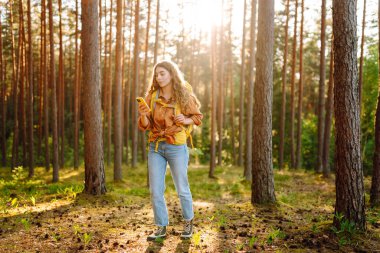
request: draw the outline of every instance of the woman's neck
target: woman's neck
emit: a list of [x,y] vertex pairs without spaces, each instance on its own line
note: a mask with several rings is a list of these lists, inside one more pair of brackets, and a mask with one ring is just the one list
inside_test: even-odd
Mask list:
[[159,88],[161,89],[161,96],[165,97],[166,99],[170,99],[172,97],[173,91],[172,84],[168,84],[170,85],[167,85],[163,87]]

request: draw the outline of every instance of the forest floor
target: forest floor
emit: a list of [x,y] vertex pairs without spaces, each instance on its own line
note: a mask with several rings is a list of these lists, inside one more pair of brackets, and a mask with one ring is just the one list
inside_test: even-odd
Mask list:
[[[166,196],[171,224],[168,228],[167,239],[150,242],[145,239],[154,229],[152,211],[149,198],[149,191],[146,185],[146,169],[144,164],[135,169],[123,167],[124,182],[113,184],[112,167],[106,168],[107,194],[99,197],[82,194],[84,177],[83,166],[80,170],[66,169],[60,171],[60,183],[51,183],[51,172],[46,173],[44,168],[37,168],[35,179],[26,181],[26,172],[21,169],[12,174],[4,167],[0,172],[0,252],[199,252],[336,252],[380,252],[380,209],[367,209],[367,232],[358,232],[348,222],[337,231],[332,224],[335,199],[334,178],[324,179],[319,175],[301,170],[293,171],[275,171],[275,184],[277,203],[272,205],[253,206],[250,202],[250,183],[243,180],[241,167],[218,167],[215,174],[217,179],[208,179],[208,166],[189,166],[189,178],[193,195],[195,214],[195,231],[191,240],[181,240],[179,236],[183,224],[179,202],[168,170]],[[366,198],[368,202],[369,179],[365,179]]]

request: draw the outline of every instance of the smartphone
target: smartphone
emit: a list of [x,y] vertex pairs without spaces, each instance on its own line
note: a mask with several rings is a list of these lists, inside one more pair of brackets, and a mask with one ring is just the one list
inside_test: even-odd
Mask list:
[[146,102],[143,97],[136,97],[136,99],[139,104],[143,104],[147,107],[149,108],[149,112],[150,110],[150,108]]

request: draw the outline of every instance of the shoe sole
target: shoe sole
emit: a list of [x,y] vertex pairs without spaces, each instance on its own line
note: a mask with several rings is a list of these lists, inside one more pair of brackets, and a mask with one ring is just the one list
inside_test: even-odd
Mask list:
[[166,237],[166,235],[162,236],[155,237],[153,238],[154,237],[149,237],[148,236],[147,241],[155,241],[157,239],[165,239]]
[[180,238],[183,239],[190,239],[192,237],[192,233],[191,235],[181,235]]

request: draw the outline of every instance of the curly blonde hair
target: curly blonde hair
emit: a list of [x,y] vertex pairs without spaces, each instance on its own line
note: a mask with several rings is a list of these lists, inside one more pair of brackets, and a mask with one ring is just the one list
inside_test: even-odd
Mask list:
[[200,107],[200,103],[193,92],[185,86],[189,85],[185,80],[182,73],[174,62],[166,60],[163,61],[159,62],[154,66],[150,87],[149,85],[147,92],[147,95],[152,93],[160,88],[160,87],[156,79],[156,71],[157,67],[161,67],[167,70],[172,78],[171,80],[173,87],[173,93],[174,100],[178,102],[182,111],[186,111],[187,107],[189,103],[190,96],[194,96],[197,106]]

